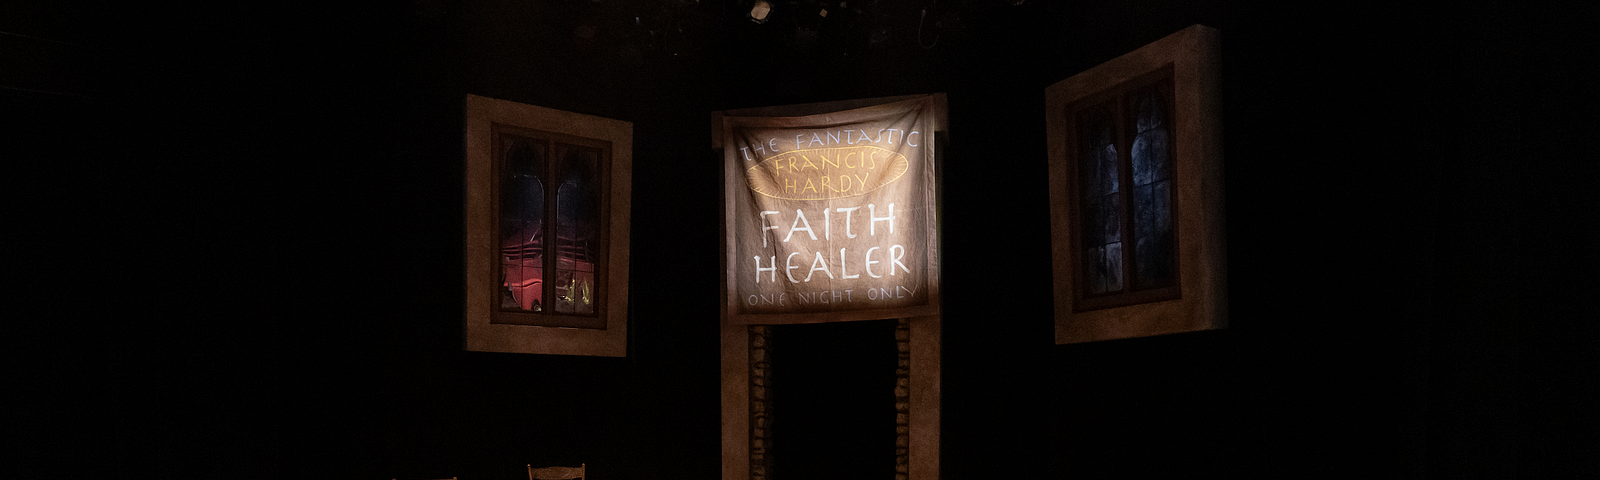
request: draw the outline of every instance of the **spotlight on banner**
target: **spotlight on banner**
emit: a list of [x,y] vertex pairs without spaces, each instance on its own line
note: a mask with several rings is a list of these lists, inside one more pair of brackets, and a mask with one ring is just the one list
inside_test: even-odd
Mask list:
[[755,23],[760,24],[766,23],[772,7],[768,1],[764,0],[757,0],[750,12],[748,18]]

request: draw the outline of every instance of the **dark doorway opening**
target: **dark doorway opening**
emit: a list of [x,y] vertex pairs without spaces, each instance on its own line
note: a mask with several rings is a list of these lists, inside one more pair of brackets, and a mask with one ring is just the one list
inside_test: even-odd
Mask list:
[[770,353],[772,373],[771,388],[773,396],[772,437],[772,479],[791,480],[814,478],[883,480],[895,478],[895,388],[897,359],[894,320],[882,320],[775,326]]

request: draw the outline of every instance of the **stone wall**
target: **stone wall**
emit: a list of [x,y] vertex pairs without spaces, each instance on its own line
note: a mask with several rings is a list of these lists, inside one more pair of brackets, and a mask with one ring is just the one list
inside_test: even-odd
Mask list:
[[750,480],[768,480],[771,471],[772,459],[770,454],[771,438],[772,399],[769,390],[771,369],[769,345],[772,329],[763,325],[749,326],[749,341],[750,435]]

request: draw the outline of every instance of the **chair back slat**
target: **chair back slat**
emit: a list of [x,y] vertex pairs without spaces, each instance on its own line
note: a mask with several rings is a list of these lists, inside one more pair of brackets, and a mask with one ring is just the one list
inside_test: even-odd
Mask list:
[[586,463],[579,467],[548,467],[535,469],[530,464],[528,467],[530,480],[558,480],[581,479],[585,478]]

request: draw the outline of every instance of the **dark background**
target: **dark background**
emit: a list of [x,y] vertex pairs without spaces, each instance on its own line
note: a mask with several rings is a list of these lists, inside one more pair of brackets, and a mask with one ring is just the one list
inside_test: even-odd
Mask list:
[[[1599,475],[1600,332],[1594,307],[1596,137],[1594,8],[1466,1],[1443,9],[1383,2],[1311,6],[1210,1],[851,2],[825,19],[795,20],[817,5],[784,3],[765,26],[740,19],[746,5],[731,1],[419,0],[349,5],[261,3],[107,7],[90,2],[7,2],[0,14],[0,91],[7,229],[3,452],[4,478],[518,478],[523,465],[589,464],[593,478],[715,478],[719,473],[716,282],[719,166],[709,158],[709,111],[930,92],[948,93],[952,129],[943,190],[944,340],[942,467],[947,478],[1590,478]],[[1230,324],[1225,330],[1055,347],[1052,343],[1043,87],[1198,22],[1222,30]],[[470,93],[634,122],[635,131],[629,356],[623,359],[462,352],[462,96]]]

